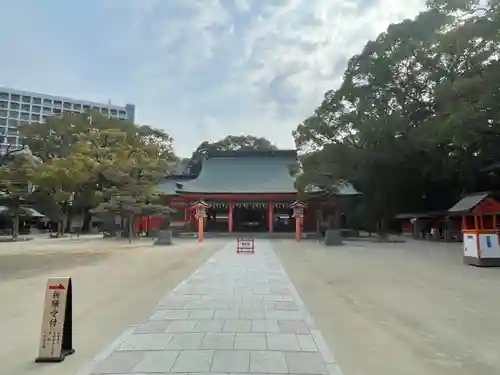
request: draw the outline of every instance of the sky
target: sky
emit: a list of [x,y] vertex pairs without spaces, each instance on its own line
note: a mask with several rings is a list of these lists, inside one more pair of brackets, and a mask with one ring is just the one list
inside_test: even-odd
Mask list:
[[349,58],[360,51],[368,40],[373,39],[390,24],[414,16],[424,8],[425,0],[42,0],[0,0],[0,86],[100,102],[111,100],[114,104],[136,104],[136,122],[163,129],[173,136],[175,152],[185,158],[204,140],[215,141],[229,135],[249,134],[266,138],[281,148],[294,148],[291,132],[320,104],[325,91],[338,87]]

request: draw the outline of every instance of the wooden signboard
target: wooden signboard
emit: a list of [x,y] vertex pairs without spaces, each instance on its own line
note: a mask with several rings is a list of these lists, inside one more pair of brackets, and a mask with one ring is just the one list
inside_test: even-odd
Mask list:
[[38,356],[34,362],[60,362],[64,360],[66,356],[75,353],[72,344],[72,289],[71,278],[67,277],[48,278],[46,289],[41,333]]

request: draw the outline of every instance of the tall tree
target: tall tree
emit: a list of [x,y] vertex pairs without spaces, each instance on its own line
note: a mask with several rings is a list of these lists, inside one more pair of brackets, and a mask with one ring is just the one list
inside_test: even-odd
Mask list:
[[[48,166],[43,170],[48,171],[52,160],[58,160],[58,166],[72,160],[60,161],[66,158],[74,159],[85,158],[85,164],[97,168],[91,178],[80,180],[72,193],[72,204],[68,213],[70,218],[73,211],[81,212],[83,217],[83,232],[87,232],[90,228],[90,210],[102,202],[103,189],[109,188],[109,182],[97,166],[102,167],[109,162],[107,152],[115,149],[119,138],[119,146],[128,149],[140,150],[143,154],[152,160],[158,160],[165,164],[166,168],[177,161],[172,148],[172,139],[166,132],[147,126],[139,126],[120,120],[107,118],[98,113],[73,113],[65,112],[62,116],[49,118],[45,123],[39,123],[25,124],[21,126],[21,135],[34,154],[40,157],[44,162],[48,162]],[[55,166],[52,175],[57,175]],[[116,163],[123,163],[124,159],[118,162],[114,159]]]
[[8,210],[2,214],[8,214],[12,219],[12,236],[15,241],[18,237],[19,233],[20,218],[23,213],[26,214],[26,210],[23,209],[23,206],[32,194],[33,190],[33,181],[36,170],[39,166],[39,160],[35,158],[28,152],[20,151],[9,155],[9,158],[5,160],[3,165],[0,166],[0,201]]
[[[413,19],[391,26],[375,40],[368,42],[362,52],[350,59],[342,84],[338,89],[327,92],[323,101],[314,114],[298,126],[294,134],[298,148],[316,163],[304,163],[304,180],[314,182],[324,178],[325,173],[338,179],[352,181],[362,192],[367,209],[381,219],[390,217],[397,212],[447,208],[463,191],[479,189],[482,182],[476,171],[488,161],[499,157],[498,97],[498,90],[494,82],[500,73],[498,60],[499,46],[499,25],[498,1],[491,1],[484,7],[483,2],[460,0],[450,1],[434,0],[428,2],[429,9]],[[314,173],[306,168],[317,168],[317,162],[324,166],[321,173]]]
[[120,216],[127,225],[127,233],[130,241],[133,234],[132,225],[136,216],[146,211],[150,213],[155,210],[159,213],[166,211],[164,207],[154,204],[153,186],[163,178],[169,165],[168,160],[159,156],[157,144],[151,143],[138,147],[128,142],[127,134],[116,130],[93,130],[81,136],[75,148],[84,156],[84,160],[93,160],[92,176],[89,180],[90,184],[97,187],[100,204],[92,211],[108,217]]
[[257,137],[250,135],[243,135],[239,136],[229,135],[218,141],[212,143],[207,141],[202,142],[193,153],[188,167],[193,174],[198,174],[201,169],[201,160],[209,153],[217,151],[254,150],[277,150],[277,147],[264,137]]

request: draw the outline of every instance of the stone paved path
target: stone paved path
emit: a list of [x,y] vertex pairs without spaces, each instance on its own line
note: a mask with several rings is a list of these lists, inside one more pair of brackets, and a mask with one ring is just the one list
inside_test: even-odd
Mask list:
[[187,374],[283,374],[342,375],[341,371],[292,284],[273,251],[269,241],[257,240],[255,254],[236,254],[234,241],[229,243],[173,291],[164,297],[152,315],[142,324],[128,330],[106,350],[98,356],[88,369],[81,370],[77,375],[102,374],[134,375],[178,373]]

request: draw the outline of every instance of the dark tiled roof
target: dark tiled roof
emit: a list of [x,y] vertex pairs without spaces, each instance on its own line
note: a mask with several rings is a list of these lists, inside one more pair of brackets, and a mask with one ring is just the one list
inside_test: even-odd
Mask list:
[[434,212],[414,213],[401,213],[396,215],[395,218],[398,219],[405,219],[420,218],[424,219],[425,218],[433,218],[435,217],[446,216],[447,214],[446,210],[445,212]]
[[294,178],[290,174],[290,168],[296,161],[296,152],[292,150],[281,150],[279,151],[238,151],[220,152],[209,154],[207,159],[203,161],[203,166],[198,178],[183,183],[179,192],[192,193],[221,193],[234,194],[241,193],[245,194],[272,193],[296,193]]
[[158,194],[169,195],[176,195],[178,190],[180,186],[187,181],[194,179],[197,176],[185,175],[171,175],[166,177],[164,181],[155,186],[154,192]]
[[482,201],[489,196],[489,192],[483,192],[481,193],[477,193],[465,196],[461,200],[448,210],[450,212],[456,212],[454,213],[463,212],[469,212]]

